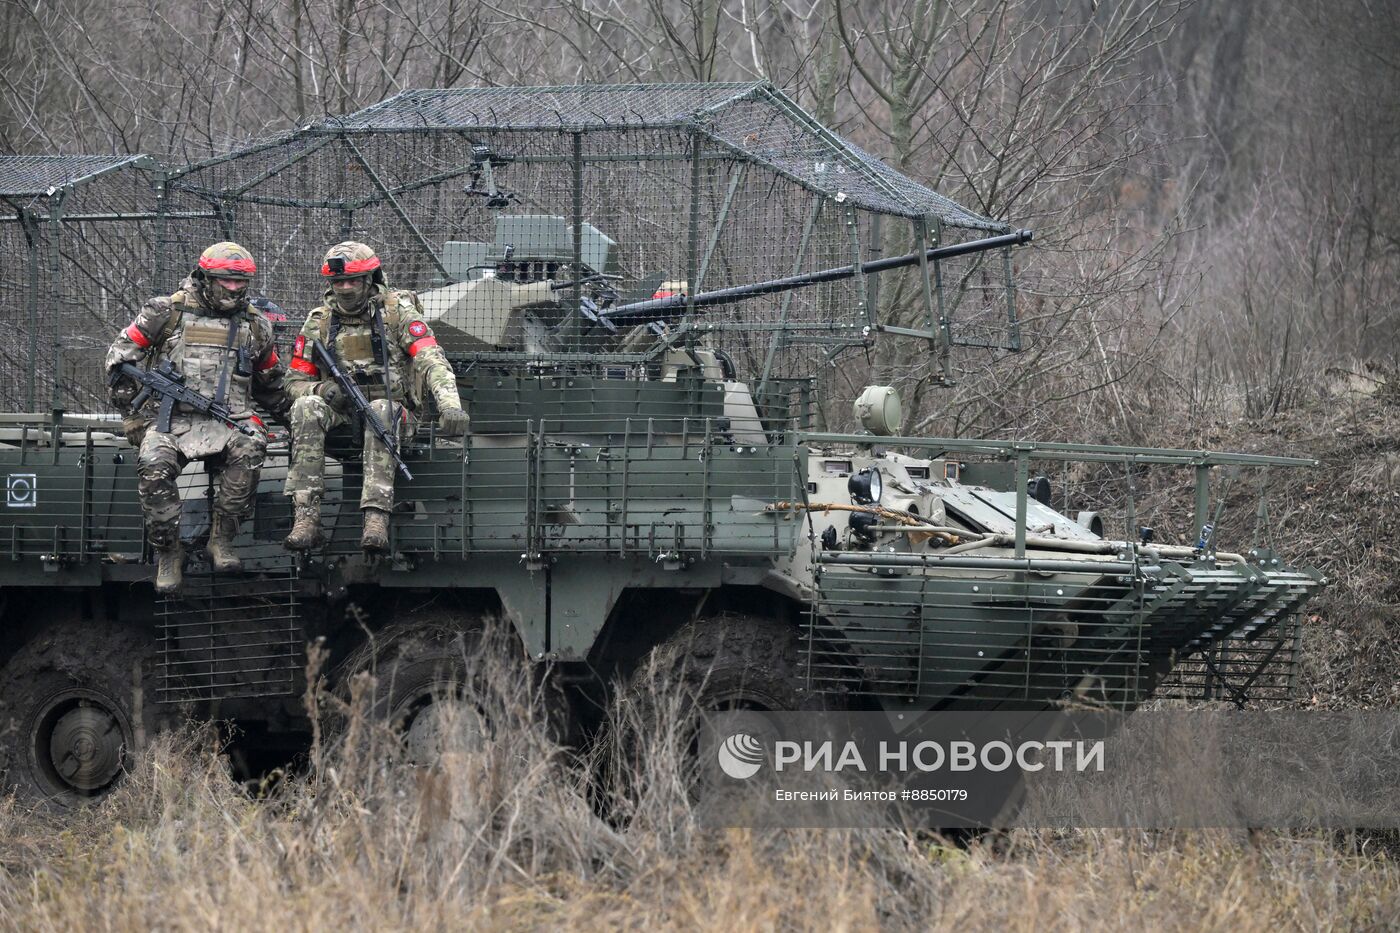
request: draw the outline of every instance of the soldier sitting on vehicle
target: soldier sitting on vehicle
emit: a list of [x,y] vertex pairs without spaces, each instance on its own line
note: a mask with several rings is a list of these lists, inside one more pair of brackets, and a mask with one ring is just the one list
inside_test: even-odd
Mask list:
[[[251,254],[237,243],[223,242],[210,246],[174,295],[149,299],[132,323],[114,339],[106,359],[112,405],[124,413],[128,437],[138,448],[138,488],[150,541],[158,557],[156,591],[165,595],[180,589],[184,556],[179,533],[181,503],[176,479],[189,460],[215,460],[221,478],[214,502],[208,554],[215,571],[238,572],[242,565],[232,546],[241,517],[250,510],[266,450],[266,431],[252,410],[252,399],[283,420],[292,402],[283,385],[286,370],[276,353],[272,326],[259,311],[249,306],[248,285],[257,268]],[[161,404],[159,398],[131,410],[142,386],[121,367],[144,362],[147,370],[162,365],[188,389],[205,397],[207,408],[227,411],[223,419],[188,403],[167,405],[168,423],[152,423],[151,409]]]
[[[308,550],[321,545],[320,507],[324,488],[325,440],[328,430],[351,423],[353,413],[346,392],[313,362],[312,342],[320,341],[371,402],[371,412],[397,439],[413,435],[416,415],[423,411],[424,391],[432,392],[440,414],[439,430],[446,436],[463,436],[469,423],[460,401],[455,374],[425,321],[418,297],[412,291],[388,289],[378,256],[363,243],[345,242],[329,249],[320,272],[329,282],[324,305],[311,311],[295,344],[288,384],[295,401],[291,413],[293,449],[284,492],[293,498],[294,525],[284,544],[290,550]],[[362,548],[367,552],[384,552],[389,548],[389,514],[393,507],[395,463],[388,450],[367,425],[364,432],[364,475],[360,506],[363,512]]]

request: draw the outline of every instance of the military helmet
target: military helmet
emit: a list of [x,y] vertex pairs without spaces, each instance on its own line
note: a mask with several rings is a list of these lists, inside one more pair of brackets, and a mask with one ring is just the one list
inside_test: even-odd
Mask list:
[[321,275],[333,281],[368,275],[378,284],[383,284],[384,278],[379,258],[369,246],[360,242],[346,241],[331,247],[325,255],[321,269]]
[[238,244],[228,240],[210,245],[201,255],[194,275],[198,277],[250,280],[256,272],[256,265],[251,252]]

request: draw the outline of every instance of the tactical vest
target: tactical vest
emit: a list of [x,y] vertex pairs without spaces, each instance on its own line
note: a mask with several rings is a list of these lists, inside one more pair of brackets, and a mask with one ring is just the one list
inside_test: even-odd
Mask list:
[[[216,397],[222,374],[226,371],[224,402],[235,415],[251,411],[250,381],[256,364],[251,326],[248,316],[241,312],[232,317],[209,314],[196,302],[188,302],[183,294],[178,293],[171,299],[177,321],[172,321],[173,328],[161,351],[184,376],[186,385],[212,398]],[[233,340],[229,340],[231,324],[234,328]]]
[[[409,408],[416,410],[419,400],[408,377],[411,361],[400,345],[397,336],[401,322],[397,293],[389,292],[385,297],[381,313],[383,325],[382,338],[375,333],[373,312],[369,311],[361,317],[349,318],[337,314],[329,304],[325,307],[321,321],[321,338],[332,351],[343,370],[353,378],[370,400],[384,398],[384,353],[388,356],[392,392],[397,400],[406,401]],[[379,304],[373,296],[371,302]]]

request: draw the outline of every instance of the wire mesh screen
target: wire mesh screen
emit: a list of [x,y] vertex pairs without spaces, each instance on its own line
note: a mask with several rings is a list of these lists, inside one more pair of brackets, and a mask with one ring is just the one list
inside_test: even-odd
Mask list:
[[1148,630],[1139,593],[1131,586],[1105,587],[1080,594],[1074,604],[1074,622],[1067,617],[1063,583],[1008,581],[880,572],[877,567],[848,566],[823,569],[818,575],[818,597],[809,616],[803,653],[808,685],[823,692],[854,692],[988,708],[1004,704],[1046,704],[1074,698],[1089,686],[1086,676],[1092,671],[1105,702],[1132,708],[1142,699],[1143,640]]
[[252,289],[287,311],[291,328],[324,298],[319,263],[328,246],[345,239],[364,240],[380,254],[391,286],[416,290],[443,347],[460,359],[492,363],[653,361],[698,347],[725,350],[743,378],[761,381],[810,376],[837,353],[872,344],[883,321],[943,348],[956,343],[1008,347],[1016,343],[1002,250],[863,274],[861,262],[1005,232],[1007,227],[968,211],[836,137],[766,83],[410,91],[358,113],[325,121],[201,163],[165,171],[148,158],[0,158],[0,297],[14,313],[13,335],[23,354],[0,375],[0,398],[10,408],[89,410],[106,407],[100,358],[114,335],[150,296],[172,294],[209,242],[232,238],[253,250],[260,268]]
[[115,331],[130,320],[143,299],[159,287],[162,248],[158,234],[166,212],[158,195],[161,172],[154,162],[143,157],[16,157],[0,158],[0,301],[9,313],[9,353],[0,375],[0,400],[8,409],[33,410],[59,405],[70,410],[89,411],[106,409],[101,360]]
[[1251,700],[1277,702],[1294,699],[1300,658],[1302,628],[1298,615],[1294,613],[1278,619],[1268,627],[1221,639],[1214,644],[1199,646],[1180,660],[1154,694],[1158,697],[1191,700],[1224,700],[1243,704]]
[[7,525],[2,546],[11,562],[34,556],[57,564],[92,559],[123,563],[141,559],[144,540],[141,510],[136,491],[136,459],[120,434],[120,425],[114,422],[67,423],[60,428],[38,421],[8,420],[0,426],[0,469],[5,475],[5,512]]
[[[379,253],[391,286],[416,290],[441,345],[460,358],[494,363],[660,359],[682,347],[725,349],[747,378],[811,375],[814,362],[844,348],[868,345],[878,332],[877,284],[859,266],[894,249],[929,247],[1004,231],[1004,227],[961,208],[839,140],[765,85],[699,85],[662,88],[558,88],[406,93],[373,108],[183,170],[172,183],[172,196],[181,195],[219,213],[222,234],[253,249],[261,267],[256,286],[297,317],[322,301],[324,283],[316,273],[326,248],[344,238],[365,241]],[[928,289],[917,261],[890,275],[889,309],[918,323],[930,339],[948,339],[953,314],[975,303],[999,339],[980,333],[980,342],[1007,345],[1007,282],[990,295],[998,259],[972,265],[980,278],[934,261]],[[209,231],[190,225],[181,254],[197,253]],[[820,278],[775,289],[763,283],[806,276]]]

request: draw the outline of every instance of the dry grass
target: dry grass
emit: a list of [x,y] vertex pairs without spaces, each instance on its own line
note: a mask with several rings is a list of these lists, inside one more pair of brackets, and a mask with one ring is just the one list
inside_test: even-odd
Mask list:
[[[382,730],[353,713],[347,739],[320,755],[306,774],[289,776],[259,796],[231,782],[209,729],[157,738],[119,791],[92,808],[64,815],[0,805],[0,914],[7,926],[34,930],[267,928],[361,930],[491,928],[710,928],[745,929],[918,927],[1038,930],[1046,927],[1270,930],[1281,927],[1391,927],[1400,922],[1400,869],[1390,856],[1355,838],[1242,833],[1024,832],[988,837],[965,848],[895,831],[702,831],[682,793],[666,797],[669,776],[650,783],[654,797],[625,828],[596,817],[584,769],[552,745],[518,698],[490,711],[495,734],[471,743],[449,727],[440,760],[428,768],[403,762]],[[491,680],[513,691],[521,678]]]
[[[1385,854],[1359,852],[1344,839],[1200,832],[1152,835],[1126,832],[1016,833],[961,849],[891,832],[821,831],[703,833],[681,826],[614,829],[595,819],[567,775],[546,761],[522,759],[504,741],[478,753],[451,752],[430,772],[395,766],[351,777],[295,780],[271,800],[252,800],[227,780],[216,757],[188,737],[157,742],[124,788],[97,808],[60,818],[0,808],[0,916],[17,928],[45,930],[263,928],[371,930],[391,929],[672,927],[741,929],[918,927],[1038,930],[1046,927],[1265,930],[1287,928],[1393,928],[1400,920],[1400,870]],[[503,770],[524,783],[493,781]]]

